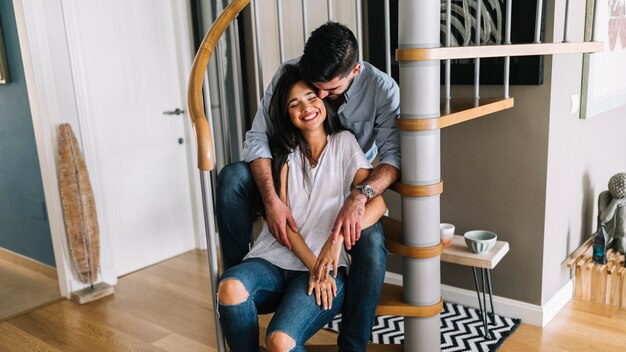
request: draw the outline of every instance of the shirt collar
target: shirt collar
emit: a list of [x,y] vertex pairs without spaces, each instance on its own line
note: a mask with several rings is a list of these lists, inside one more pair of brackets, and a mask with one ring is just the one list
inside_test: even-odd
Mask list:
[[344,92],[344,97],[346,101],[350,99],[353,96],[360,90],[362,82],[363,76],[364,67],[365,67],[362,61],[360,61],[359,72],[357,76],[353,79],[352,83],[348,89]]

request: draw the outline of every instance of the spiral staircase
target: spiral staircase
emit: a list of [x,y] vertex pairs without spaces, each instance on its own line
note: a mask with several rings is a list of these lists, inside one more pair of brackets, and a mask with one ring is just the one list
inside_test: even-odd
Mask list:
[[[383,218],[386,245],[390,252],[404,257],[404,286],[385,285],[376,311],[377,315],[405,316],[405,345],[370,345],[368,351],[440,351],[439,316],[443,306],[440,282],[440,258],[442,246],[439,240],[439,200],[444,187],[440,172],[440,129],[496,113],[514,107],[514,99],[508,96],[508,81],[502,97],[482,97],[460,98],[440,97],[440,61],[454,59],[476,59],[494,57],[507,57],[524,56],[600,52],[604,46],[602,42],[512,44],[490,45],[433,47],[432,43],[440,43],[440,16],[442,0],[399,0],[399,26],[397,58],[400,72],[401,113],[396,123],[402,132],[402,179],[390,188],[402,196],[402,212],[405,220],[401,223],[389,218]],[[218,275],[217,254],[215,232],[212,225],[212,211],[209,173],[214,167],[214,151],[211,132],[204,110],[202,88],[207,64],[225,30],[242,10],[249,4],[250,0],[233,0],[222,12],[207,32],[195,57],[188,85],[188,105],[196,137],[206,225],[212,288],[214,298]],[[217,315],[215,315],[219,351],[225,350]],[[306,346],[309,351],[336,351],[336,346]]]

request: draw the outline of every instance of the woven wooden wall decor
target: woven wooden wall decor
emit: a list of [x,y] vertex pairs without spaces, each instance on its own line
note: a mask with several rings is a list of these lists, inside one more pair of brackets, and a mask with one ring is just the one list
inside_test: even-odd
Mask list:
[[81,282],[93,284],[97,278],[99,266],[100,247],[99,230],[94,197],[86,165],[75,136],[69,124],[61,124],[58,131],[59,173],[60,192],[64,221],[69,242],[70,252],[78,277]]

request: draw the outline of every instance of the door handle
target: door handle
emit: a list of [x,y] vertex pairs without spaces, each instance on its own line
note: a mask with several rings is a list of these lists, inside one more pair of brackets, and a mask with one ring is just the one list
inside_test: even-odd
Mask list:
[[185,111],[180,109],[181,108],[176,108],[175,110],[171,111],[165,111],[164,110],[163,115],[180,115],[185,113]]

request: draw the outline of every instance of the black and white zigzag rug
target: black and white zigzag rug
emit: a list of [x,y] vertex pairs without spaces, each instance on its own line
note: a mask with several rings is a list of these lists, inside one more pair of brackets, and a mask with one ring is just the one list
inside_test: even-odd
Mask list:
[[[482,336],[483,326],[478,310],[453,303],[444,302],[444,309],[440,315],[441,348],[441,352],[464,351],[475,351],[480,352],[495,351],[504,341],[507,337],[511,335],[520,324],[522,320],[495,315],[488,328],[492,334],[492,338],[487,340]],[[377,316],[372,331],[371,342],[377,344],[402,344],[404,340],[404,324],[403,317],[395,316]],[[341,321],[341,314],[339,314],[324,328],[337,332]]]

